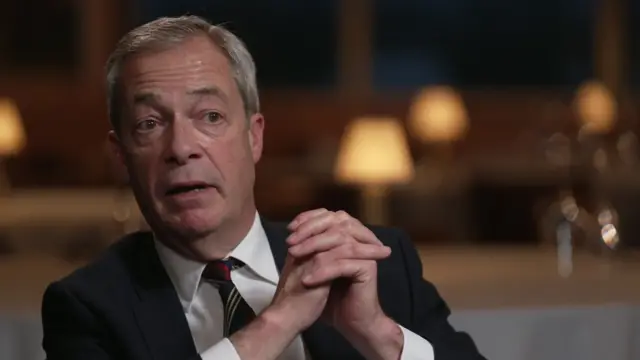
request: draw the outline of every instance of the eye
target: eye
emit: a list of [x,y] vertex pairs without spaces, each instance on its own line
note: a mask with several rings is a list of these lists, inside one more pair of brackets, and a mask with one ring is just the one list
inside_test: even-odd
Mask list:
[[210,112],[206,112],[204,116],[204,120],[210,123],[216,123],[220,121],[224,117],[219,112],[211,111]]
[[143,132],[153,130],[156,126],[157,128],[158,123],[156,120],[152,119],[146,119],[141,121],[136,124],[136,129],[137,131],[141,131]]

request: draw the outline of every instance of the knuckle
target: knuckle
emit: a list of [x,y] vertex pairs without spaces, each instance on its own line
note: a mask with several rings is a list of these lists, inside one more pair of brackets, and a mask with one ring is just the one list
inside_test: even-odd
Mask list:
[[378,273],[377,272],[377,262],[374,260],[370,260],[372,261],[367,262],[366,269],[369,273],[374,274]]
[[341,243],[343,240],[343,232],[338,229],[332,229],[328,231],[322,236],[326,237],[326,240],[331,242],[332,243]]
[[315,254],[314,260],[314,264],[320,267],[329,261],[329,256],[327,252],[323,252],[316,255]]
[[347,220],[348,221],[343,221],[339,223],[339,227],[344,230],[346,231],[350,230],[353,226],[353,224],[352,222]]
[[339,227],[330,227],[325,234],[330,237],[339,237],[341,236],[343,232],[342,231]]
[[346,244],[346,251],[349,256],[352,256],[357,254],[359,249],[356,243],[354,242],[350,242]]
[[341,228],[339,228],[335,230],[336,235],[339,240],[344,242],[345,241],[348,239],[348,233],[345,229]]
[[336,214],[338,219],[342,222],[349,222],[349,221],[352,217],[346,212],[343,210],[339,210]]
[[298,245],[297,246],[297,254],[304,254],[311,250],[313,245],[313,244],[309,242],[304,242]]

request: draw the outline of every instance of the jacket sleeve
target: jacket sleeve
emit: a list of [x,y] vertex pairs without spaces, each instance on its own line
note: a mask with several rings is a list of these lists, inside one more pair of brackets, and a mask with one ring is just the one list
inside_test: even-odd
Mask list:
[[424,279],[421,261],[415,248],[406,234],[402,232],[399,238],[400,247],[402,251],[411,294],[411,326],[410,330],[429,341],[433,348],[435,360],[486,360],[479,352],[471,337],[465,333],[456,331],[448,320],[451,312],[448,306],[438,293],[434,285]]
[[108,352],[106,343],[107,339],[105,334],[94,314],[81,302],[68,291],[57,281],[48,286],[43,297],[42,308],[43,341],[42,345],[48,360],[78,360],[82,359],[103,360],[115,359]]

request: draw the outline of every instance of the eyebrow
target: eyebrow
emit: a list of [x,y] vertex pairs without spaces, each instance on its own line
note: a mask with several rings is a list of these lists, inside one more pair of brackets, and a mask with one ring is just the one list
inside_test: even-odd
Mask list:
[[[189,90],[187,91],[187,95],[199,97],[204,97],[209,96],[216,97],[228,103],[228,98],[226,94],[219,88],[215,86],[208,86]],[[133,101],[133,105],[144,104],[157,104],[160,97],[156,94],[152,92],[142,92],[140,93],[134,94]]]
[[133,100],[134,106],[135,104],[148,103],[156,103],[158,99],[158,95],[150,92],[144,92],[142,93],[138,93],[134,95]]
[[228,103],[228,98],[226,94],[218,87],[214,86],[208,86],[206,87],[198,88],[191,90],[187,91],[187,95],[193,95],[198,97],[202,97],[209,96],[216,97]]

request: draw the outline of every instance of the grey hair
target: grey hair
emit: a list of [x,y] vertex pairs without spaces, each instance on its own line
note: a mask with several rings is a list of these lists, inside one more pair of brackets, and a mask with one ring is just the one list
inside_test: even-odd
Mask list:
[[233,72],[233,77],[239,90],[247,117],[259,112],[260,107],[256,76],[256,69],[254,61],[244,42],[222,26],[213,25],[201,17],[195,16],[183,16],[179,17],[163,17],[142,25],[132,30],[122,37],[111,54],[106,64],[107,78],[107,98],[110,124],[118,132],[121,119],[121,95],[119,91],[119,85],[121,66],[128,57],[139,53],[159,51],[165,50],[181,43],[190,38],[200,35],[207,36],[216,46],[220,48],[229,61]]

